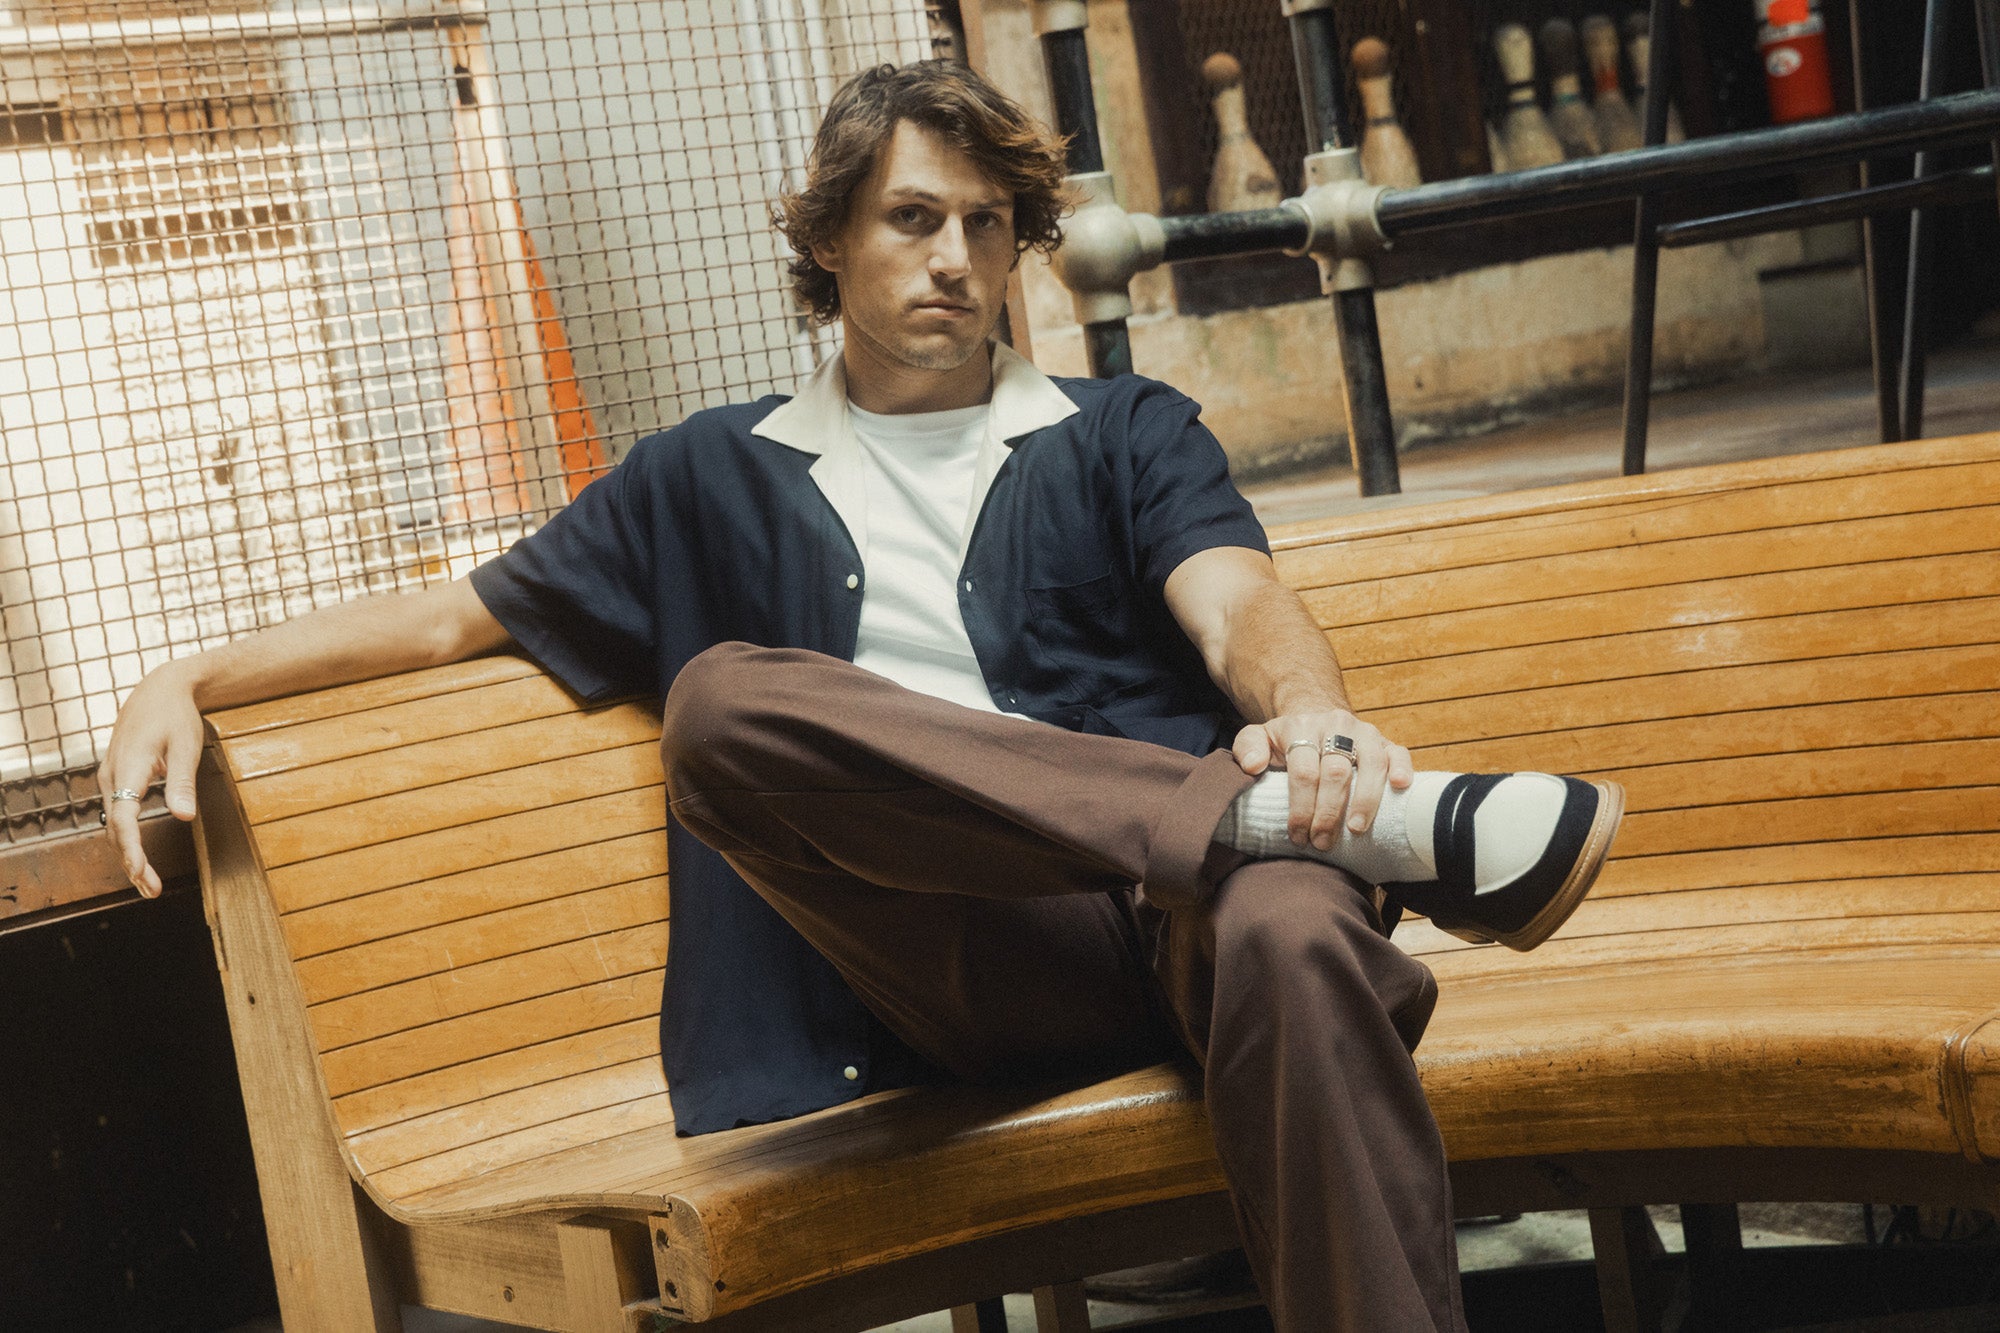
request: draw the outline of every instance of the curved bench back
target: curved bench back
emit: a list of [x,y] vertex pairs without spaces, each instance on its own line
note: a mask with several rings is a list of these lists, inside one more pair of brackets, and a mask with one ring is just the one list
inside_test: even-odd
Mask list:
[[631,704],[587,711],[530,663],[504,656],[219,713],[209,721],[277,913],[337,1129],[354,1165],[380,1197],[391,1201],[578,1143],[671,1122],[659,1057],[658,1014],[667,935],[664,805],[657,711]]
[[1876,875],[1999,869],[2000,687],[2000,437],[1982,436],[1730,465],[1380,515],[1336,528],[1287,532],[1278,557],[1283,575],[1304,593],[1339,649],[1356,705],[1393,736],[1407,738],[1425,767],[1483,771],[1526,768],[1617,777],[1627,788],[1629,812],[1597,897]]

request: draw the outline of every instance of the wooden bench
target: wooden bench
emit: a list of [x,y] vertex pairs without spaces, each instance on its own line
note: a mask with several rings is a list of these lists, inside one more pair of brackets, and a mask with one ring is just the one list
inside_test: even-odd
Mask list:
[[[1365,515],[1274,532],[1281,569],[1331,631],[1358,706],[1435,767],[1615,774],[1631,809],[1599,888],[1562,934],[1530,956],[1468,947],[1413,920],[1396,937],[1435,966],[1444,995],[1418,1058],[1453,1161],[1459,1214],[1668,1202],[1809,1199],[1995,1204],[2000,1090],[2000,434],[1738,464]],[[651,1329],[658,1315],[735,1327],[845,1329],[1039,1286],[1049,1327],[1073,1327],[1081,1275],[1233,1241],[1194,1074],[1170,1064],[1079,1088],[889,1093],[785,1124],[675,1138],[656,1047],[667,873],[654,713],[636,704],[585,712],[528,663],[504,656],[215,715],[202,777],[201,857],[288,1330],[395,1327],[398,1300],[565,1330]]]

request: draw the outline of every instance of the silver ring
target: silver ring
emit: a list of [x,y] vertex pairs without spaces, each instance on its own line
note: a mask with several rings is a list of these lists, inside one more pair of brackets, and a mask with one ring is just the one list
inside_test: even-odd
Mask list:
[[1307,740],[1299,740],[1287,744],[1284,748],[1284,751],[1287,755],[1293,749],[1303,747],[1314,747],[1318,742]]
[[112,791],[107,799],[111,802],[126,801],[138,802],[143,801],[143,792],[128,788],[120,788]]
[[1344,735],[1336,735],[1325,738],[1321,744],[1321,755],[1326,756],[1337,756],[1342,758],[1358,769],[1358,757],[1353,739]]

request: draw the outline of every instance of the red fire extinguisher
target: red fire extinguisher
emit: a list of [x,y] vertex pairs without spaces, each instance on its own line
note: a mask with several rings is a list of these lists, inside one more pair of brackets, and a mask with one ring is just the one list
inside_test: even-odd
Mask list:
[[1816,0],[1756,0],[1760,24],[1758,40],[1765,72],[1773,123],[1784,124],[1832,114],[1834,107],[1824,23]]

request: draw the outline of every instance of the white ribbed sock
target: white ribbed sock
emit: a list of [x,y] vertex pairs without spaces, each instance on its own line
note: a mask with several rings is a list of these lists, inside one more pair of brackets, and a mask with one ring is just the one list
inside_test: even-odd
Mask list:
[[[1237,798],[1218,824],[1213,840],[1257,857],[1311,859],[1333,864],[1372,884],[1431,880],[1437,877],[1434,841],[1436,810],[1444,788],[1457,773],[1418,771],[1408,789],[1388,788],[1370,830],[1357,836],[1341,824],[1336,842],[1326,850],[1291,842],[1287,832],[1290,803],[1288,774],[1274,769],[1266,772]],[[1475,882],[1483,891],[1507,883],[1531,867],[1542,855],[1562,810],[1566,790],[1560,779],[1545,774],[1518,773],[1499,784],[1479,807],[1474,816]]]

